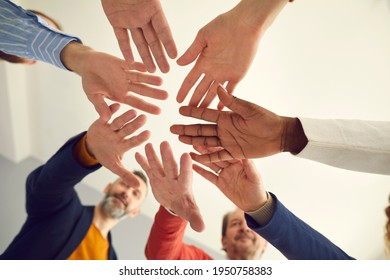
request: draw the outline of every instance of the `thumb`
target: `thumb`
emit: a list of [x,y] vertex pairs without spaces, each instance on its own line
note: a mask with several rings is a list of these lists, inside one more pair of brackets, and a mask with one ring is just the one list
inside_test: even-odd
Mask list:
[[245,118],[249,117],[254,114],[253,113],[254,110],[259,110],[261,107],[249,102],[236,97],[231,95],[220,85],[217,89],[217,93],[221,103],[232,111],[240,115]]
[[90,100],[93,104],[96,110],[100,117],[104,122],[108,122],[110,119],[112,115],[111,111],[109,107],[104,100],[103,96],[96,96],[93,98],[89,98]]
[[205,225],[202,217],[198,209],[196,209],[191,215],[189,219],[189,222],[192,229],[198,232],[201,232],[205,229]]
[[189,64],[193,62],[199,55],[206,46],[205,44],[202,44],[199,38],[199,36],[198,34],[194,41],[186,51],[181,57],[177,59],[177,64],[181,66],[184,66]]

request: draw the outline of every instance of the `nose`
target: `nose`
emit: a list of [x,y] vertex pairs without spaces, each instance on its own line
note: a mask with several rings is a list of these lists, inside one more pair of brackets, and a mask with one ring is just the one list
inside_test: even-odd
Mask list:
[[246,223],[242,223],[240,229],[241,232],[250,232],[251,230],[247,225]]

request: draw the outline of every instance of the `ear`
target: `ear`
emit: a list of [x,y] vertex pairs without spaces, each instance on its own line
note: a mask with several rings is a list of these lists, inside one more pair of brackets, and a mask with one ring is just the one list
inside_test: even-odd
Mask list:
[[225,252],[226,250],[227,242],[226,237],[223,237],[221,238],[222,248]]
[[136,208],[129,213],[127,214],[132,218],[136,217],[139,213],[140,213],[141,209],[142,208],[138,207]]

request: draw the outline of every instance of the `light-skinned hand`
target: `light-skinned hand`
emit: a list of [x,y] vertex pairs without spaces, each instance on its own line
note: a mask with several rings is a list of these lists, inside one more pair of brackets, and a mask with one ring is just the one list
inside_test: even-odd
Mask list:
[[[184,66],[196,61],[196,63],[185,78],[177,94],[177,102],[182,103],[185,99],[190,91],[201,77],[201,80],[195,88],[188,105],[193,106],[208,107],[215,97],[217,93],[217,88],[219,84],[225,85],[229,93],[232,93],[237,85],[245,76],[255,56],[260,39],[268,27],[287,2],[287,0],[242,0],[234,8],[227,12],[218,16],[204,27],[200,29],[194,41],[181,57],[176,61],[179,65]],[[218,106],[219,110],[223,108],[221,102]]]
[[[121,161],[125,153],[135,147],[139,146],[150,138],[150,132],[146,130],[137,135],[133,134],[146,123],[146,115],[141,115],[137,116],[136,110],[130,109],[121,115],[113,119],[111,123],[107,122],[100,118],[93,123],[88,129],[86,142],[88,151],[99,161],[99,163],[123,179],[128,184],[134,186],[139,186],[139,182],[133,173],[125,168]],[[109,107],[112,114],[113,114],[120,108],[120,104],[114,103]]]
[[169,71],[169,65],[164,52],[164,48],[170,58],[174,59],[177,55],[177,49],[168,23],[159,0],[102,0],[102,5],[105,13],[114,30],[120,48],[124,57],[128,64],[135,62],[130,43],[129,30],[143,62],[149,72],[155,72],[156,68],[154,61],[155,60],[161,72],[166,73]]
[[64,49],[61,53],[61,59],[64,65],[81,76],[83,88],[88,98],[93,104],[97,112],[104,120],[108,121],[111,115],[110,111],[107,104],[104,99],[106,98],[113,101],[129,105],[137,109],[153,114],[159,114],[162,110],[157,106],[148,102],[138,96],[147,97],[160,100],[166,100],[169,94],[164,90],[153,86],[159,86],[163,83],[161,77],[146,73],[145,67],[142,63],[134,62],[129,68],[123,60],[105,53],[95,51],[92,49],[79,43],[71,42]]
[[168,142],[165,141],[160,144],[161,161],[155,151],[152,144],[148,143],[145,147],[146,158],[137,152],[135,156],[137,161],[145,172],[149,178],[152,191],[156,200],[164,207],[172,211],[179,216],[190,223],[192,229],[199,232],[203,230],[205,226],[192,192],[192,180],[193,174],[191,157],[185,152],[180,159],[180,171],[174,158],[172,150]]
[[[267,194],[260,175],[257,170],[252,160],[245,159],[241,160],[224,161],[213,163],[204,163],[203,165],[209,168],[206,169],[194,163],[193,168],[196,172],[216,186],[221,192],[239,208],[246,212],[258,210],[261,207],[267,202]],[[195,147],[196,150],[202,154],[209,153],[211,148],[202,147]]]

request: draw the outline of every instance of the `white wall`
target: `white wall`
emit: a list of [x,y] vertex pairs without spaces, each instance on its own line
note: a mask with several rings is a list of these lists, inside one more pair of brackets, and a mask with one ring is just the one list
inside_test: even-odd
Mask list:
[[[342,1],[298,0],[286,7],[262,39],[257,55],[247,75],[237,88],[235,95],[265,107],[279,114],[284,115],[324,118],[348,118],[382,120],[390,121],[389,99],[390,85],[388,81],[390,66],[390,0]],[[286,155],[280,155],[269,158],[255,160],[267,186],[297,215],[327,236],[351,255],[360,259],[383,259],[383,229],[385,218],[383,211],[390,191],[390,179],[386,176],[359,173],[338,169]],[[83,93],[79,77],[45,64],[41,63],[27,69],[27,82],[30,90],[28,102],[31,111],[33,155],[42,161],[48,158],[68,137],[86,128],[97,116]],[[67,32],[79,36],[88,46],[120,56],[115,37],[98,1],[57,0],[53,1],[21,1],[23,6],[44,11],[60,21]],[[219,14],[233,7],[238,1],[229,0],[221,1],[172,1],[163,0],[162,3],[181,55],[188,47],[201,27]],[[152,131],[151,142],[157,147],[162,140],[169,140],[175,147],[175,153],[178,159],[182,152],[189,151],[189,147],[178,142],[175,136],[169,134],[169,125],[176,123],[192,122],[177,114],[178,105],[175,101],[176,93],[190,67],[179,67],[171,60],[171,72],[163,75],[165,88],[170,94],[169,100],[155,102],[163,108],[162,116],[149,116],[146,128]],[[217,251],[220,247],[220,232],[221,216],[233,206],[214,187],[198,176],[194,174],[194,192],[207,226],[205,232],[199,234],[188,229],[188,236],[213,248]],[[87,183],[101,189],[106,181],[112,179],[113,175],[102,171],[88,178]],[[143,212],[151,218],[159,205],[149,195]],[[142,147],[129,153],[124,162],[130,168],[138,167],[133,157],[135,151],[142,151]],[[272,248],[265,254],[265,258],[274,259],[283,258]]]

